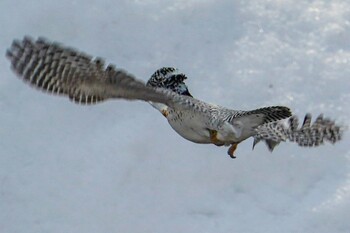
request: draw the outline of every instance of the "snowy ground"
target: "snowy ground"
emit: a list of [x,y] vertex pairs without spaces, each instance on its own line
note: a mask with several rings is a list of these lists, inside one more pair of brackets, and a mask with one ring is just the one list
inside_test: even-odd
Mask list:
[[112,101],[89,107],[74,105],[66,99],[47,95],[30,88],[15,78],[4,55],[14,38],[21,38],[25,35],[44,36],[94,55],[100,56],[146,81],[157,68],[164,66],[176,66],[189,76],[188,84],[193,95],[201,99],[238,109],[249,109],[269,105],[288,105],[299,117],[308,112],[316,115],[322,112],[328,116],[350,126],[350,2],[338,0],[327,1],[291,0],[242,1],[224,0],[179,0],[175,1],[149,0],[68,0],[54,1],[0,0],[0,55],[0,122],[0,233],[63,233],[128,232],[164,233],[193,232],[328,232],[350,232],[350,160],[349,135],[345,135],[344,140],[335,146],[329,145],[312,149],[299,148],[291,144],[280,145],[271,155],[262,143],[252,152],[252,140],[246,141],[238,147],[236,160],[231,160],[226,154],[226,149],[208,145],[196,145],[181,138],[168,126],[164,118],[148,105],[141,102]]

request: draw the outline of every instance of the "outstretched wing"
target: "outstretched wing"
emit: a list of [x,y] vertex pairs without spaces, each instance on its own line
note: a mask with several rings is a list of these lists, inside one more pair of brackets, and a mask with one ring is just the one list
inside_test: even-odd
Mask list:
[[256,130],[256,135],[254,136],[254,140],[253,149],[256,144],[262,140],[265,141],[269,149],[272,151],[280,142],[285,141],[295,142],[300,146],[309,147],[318,146],[322,144],[327,141],[333,144],[340,140],[341,140],[343,132],[345,128],[326,118],[323,118],[323,114],[318,116],[313,124],[311,124],[311,115],[306,113],[302,126],[299,128],[298,118],[295,116],[290,117],[287,125],[280,121],[269,123],[259,126]]
[[34,42],[30,37],[25,37],[22,41],[14,40],[6,55],[11,62],[12,68],[21,78],[33,86],[50,93],[68,96],[73,102],[84,104],[92,104],[112,98],[118,98],[132,100],[140,100],[157,102],[167,104],[171,103],[172,96],[165,91],[156,90],[152,87],[148,87],[141,81],[137,80],[131,75],[122,70],[114,68],[111,64],[105,67],[103,60],[96,58],[94,59],[90,56],[70,48],[64,47],[57,43],[52,43],[40,38]]

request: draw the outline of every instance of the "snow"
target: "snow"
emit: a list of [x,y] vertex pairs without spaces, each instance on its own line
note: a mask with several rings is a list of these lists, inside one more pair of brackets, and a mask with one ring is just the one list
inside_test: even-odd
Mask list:
[[[30,88],[17,79],[9,67],[9,62],[2,56],[0,60],[0,149],[0,231],[8,233],[75,232],[160,232],[318,232],[350,233],[350,154],[348,132],[340,143],[316,148],[300,148],[292,144],[282,144],[271,154],[262,143],[251,151],[252,139],[242,143],[236,151],[238,158],[232,161],[226,153],[226,148],[191,143],[177,135],[158,112],[144,102],[110,101],[94,106],[81,106],[70,103],[66,98],[47,95]],[[163,66],[175,66],[188,75],[188,84],[191,94],[203,100],[238,109],[250,109],[271,105],[287,105],[300,117],[309,112],[315,116],[320,113],[349,126],[350,104],[350,2],[338,0],[295,1],[291,0],[248,1],[180,0],[167,1],[155,0],[73,0],[49,1],[1,0],[0,5],[1,38],[0,46],[3,56],[14,38],[30,35],[34,37],[43,36],[93,55],[100,56],[146,81],[155,70]]]

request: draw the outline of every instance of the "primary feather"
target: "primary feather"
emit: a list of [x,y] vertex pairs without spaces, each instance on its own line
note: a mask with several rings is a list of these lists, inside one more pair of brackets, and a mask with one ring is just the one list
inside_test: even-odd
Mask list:
[[112,64],[105,67],[103,59],[97,58],[94,59],[90,56],[73,49],[64,47],[57,43],[53,43],[41,38],[35,41],[26,36],[22,41],[14,40],[6,55],[10,61],[13,69],[23,80],[29,83],[33,86],[50,93],[68,96],[73,102],[84,104],[94,104],[112,98],[119,98],[131,100],[158,101],[156,102],[168,103],[170,98],[163,93],[158,92],[153,89],[148,87],[141,81],[137,80],[131,75],[120,69],[116,69]]

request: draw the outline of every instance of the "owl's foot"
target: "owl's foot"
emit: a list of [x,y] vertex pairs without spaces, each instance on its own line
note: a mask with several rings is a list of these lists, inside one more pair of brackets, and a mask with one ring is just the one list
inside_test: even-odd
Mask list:
[[170,113],[166,110],[165,109],[161,110],[162,115],[167,118],[167,117],[169,114]]
[[237,157],[234,155],[234,153],[237,148],[238,143],[234,143],[232,144],[231,144],[230,148],[228,150],[228,152],[227,152],[230,157],[234,159],[235,158]]
[[217,138],[217,131],[215,130],[210,130],[209,128],[210,138],[211,142],[217,146],[223,146],[225,143],[221,141]]

